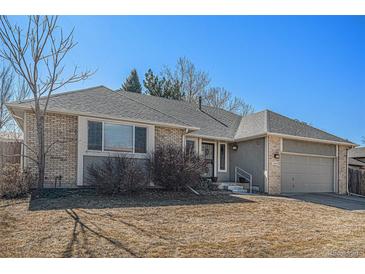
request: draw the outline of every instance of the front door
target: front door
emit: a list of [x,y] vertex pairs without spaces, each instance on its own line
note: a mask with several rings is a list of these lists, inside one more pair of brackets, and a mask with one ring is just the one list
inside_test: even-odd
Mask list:
[[214,144],[210,143],[204,143],[203,141],[202,146],[202,148],[203,156],[206,162],[207,166],[207,173],[204,175],[207,177],[214,177]]

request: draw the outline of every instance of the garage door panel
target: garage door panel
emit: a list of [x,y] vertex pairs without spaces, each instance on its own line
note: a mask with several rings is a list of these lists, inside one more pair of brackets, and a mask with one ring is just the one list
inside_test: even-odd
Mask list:
[[309,156],[287,155],[283,154],[282,157],[282,192],[333,192],[334,164],[334,158],[317,157]]

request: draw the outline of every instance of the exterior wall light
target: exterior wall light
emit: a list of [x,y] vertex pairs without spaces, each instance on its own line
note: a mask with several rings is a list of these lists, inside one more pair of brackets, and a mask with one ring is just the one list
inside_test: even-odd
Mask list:
[[232,149],[233,151],[237,151],[238,149],[238,145],[236,143],[232,145]]
[[280,157],[281,156],[277,153],[275,153],[274,156],[275,159],[279,159]]

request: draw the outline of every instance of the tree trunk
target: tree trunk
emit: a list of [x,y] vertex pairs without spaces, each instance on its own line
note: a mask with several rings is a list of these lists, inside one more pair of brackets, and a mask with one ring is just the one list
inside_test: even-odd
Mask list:
[[44,187],[45,167],[45,156],[44,129],[44,114],[36,114],[37,135],[38,143],[38,148],[37,146],[38,153],[37,157],[38,165],[38,189],[42,189]]

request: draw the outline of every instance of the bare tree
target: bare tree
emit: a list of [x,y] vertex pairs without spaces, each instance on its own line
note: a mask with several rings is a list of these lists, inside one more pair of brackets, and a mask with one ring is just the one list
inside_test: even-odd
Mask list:
[[10,66],[7,67],[3,66],[0,70],[0,131],[6,131],[14,133],[17,131],[16,125],[6,107],[6,103],[10,101],[21,101],[29,96],[29,88],[25,81],[20,79],[16,83],[16,79],[12,71]]
[[203,104],[205,105],[224,109],[228,111],[234,112],[240,115],[245,116],[254,112],[254,108],[249,104],[246,103],[242,98],[236,97],[232,97],[232,93],[223,88],[218,87],[214,87],[209,89],[202,94]]
[[197,102],[199,97],[206,89],[210,83],[210,79],[208,73],[196,69],[195,65],[191,61],[185,57],[180,57],[177,61],[174,71],[166,66],[162,74],[164,77],[174,83],[179,83],[182,96],[186,101],[191,102]]
[[12,88],[14,80],[14,76],[11,72],[11,68],[9,67],[3,67],[0,71],[0,130],[1,130],[8,124],[11,119],[11,117],[9,113],[6,108],[5,104],[10,100],[11,100],[12,94]]
[[0,49],[0,56],[10,63],[13,69],[28,85],[33,98],[32,109],[35,115],[37,132],[36,162],[38,169],[38,187],[43,189],[46,162],[45,157],[49,148],[45,148],[45,138],[44,126],[50,95],[66,85],[84,80],[92,75],[92,71],[79,72],[77,66],[66,76],[64,60],[67,55],[76,45],[73,39],[73,30],[65,36],[61,27],[57,25],[58,16],[30,16],[24,29],[18,25],[12,24],[6,16],[0,16],[0,39],[3,45]]

